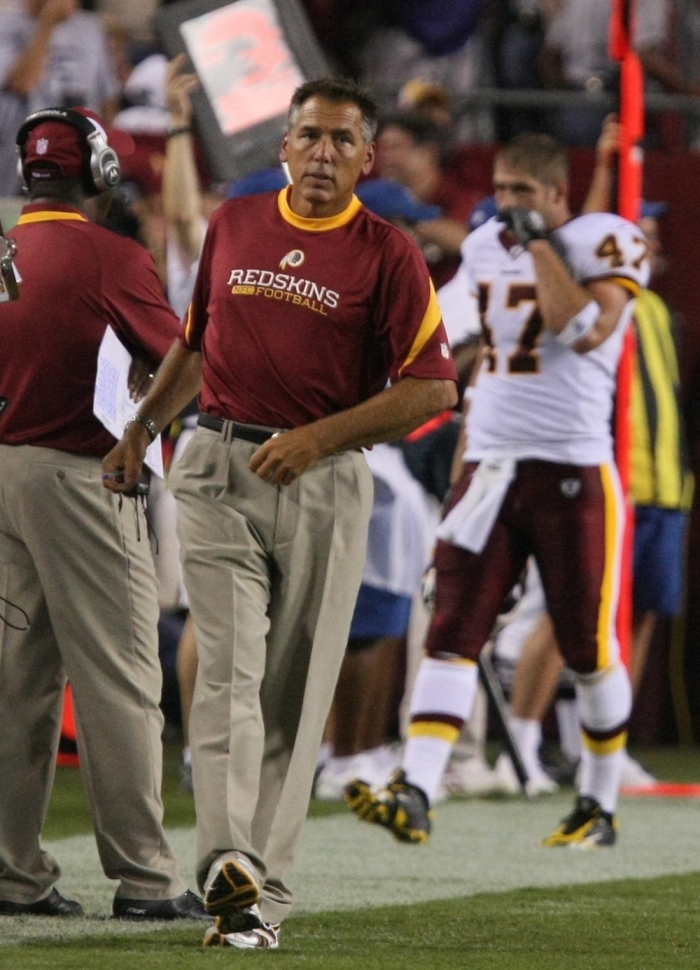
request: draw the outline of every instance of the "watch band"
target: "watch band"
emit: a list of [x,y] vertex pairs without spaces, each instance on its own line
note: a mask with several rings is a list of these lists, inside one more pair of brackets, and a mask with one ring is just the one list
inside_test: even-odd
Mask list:
[[154,421],[150,418],[137,413],[126,423],[124,430],[125,432],[131,423],[138,423],[145,427],[149,436],[151,444],[155,440],[158,434],[158,431]]

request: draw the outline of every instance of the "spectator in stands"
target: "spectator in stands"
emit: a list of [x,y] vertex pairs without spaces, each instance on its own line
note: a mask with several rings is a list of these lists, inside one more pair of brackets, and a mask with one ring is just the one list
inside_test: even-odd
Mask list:
[[[551,21],[547,31],[541,66],[544,80],[548,87],[578,89],[592,96],[614,88],[618,70],[609,55],[608,47],[611,7],[609,0],[561,0],[558,11]],[[700,85],[688,79],[682,72],[672,52],[669,35],[671,8],[670,0],[638,0],[636,7],[636,24],[633,39],[648,81],[654,82],[669,92],[700,97]],[[592,106],[576,110],[566,109],[554,111],[551,118],[553,132],[570,145],[595,146],[607,108]]]
[[[501,0],[497,5],[498,17],[494,43],[496,82],[499,87],[516,90],[542,88],[542,80],[539,67],[544,39],[546,24],[559,0]],[[541,109],[534,107],[505,107],[497,112],[497,136],[499,141],[505,141],[523,131],[546,131],[546,119]]]
[[488,0],[383,0],[384,23],[372,33],[360,56],[362,78],[371,88],[379,93],[380,109],[385,112],[393,109],[400,89],[412,78],[420,77],[439,82],[448,92],[458,107],[456,131],[459,140],[467,142],[492,141],[493,129],[490,110],[467,108],[459,103],[462,96],[491,82],[488,11]]
[[449,149],[449,137],[444,128],[423,111],[397,113],[385,119],[380,129],[377,144],[377,171],[382,178],[392,179],[407,187],[421,203],[440,206],[442,210],[442,218],[417,222],[414,229],[436,287],[442,286],[453,276],[460,261],[459,247],[466,237],[468,217],[482,195],[465,182],[458,171],[446,166]]
[[397,106],[400,111],[421,111],[431,116],[435,123],[443,127],[451,133],[453,128],[452,100],[446,89],[439,83],[419,77],[415,77],[406,82],[400,90],[397,99]]
[[24,118],[32,112],[51,106],[69,107],[83,105],[95,110],[110,123],[114,114],[119,87],[108,51],[106,36],[98,15],[81,9],[80,0],[24,0],[18,8],[0,11],[0,195],[19,194],[14,135]]

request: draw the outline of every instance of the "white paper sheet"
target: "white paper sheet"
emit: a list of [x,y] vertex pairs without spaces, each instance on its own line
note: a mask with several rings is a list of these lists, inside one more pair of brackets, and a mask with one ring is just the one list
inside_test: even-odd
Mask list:
[[[98,365],[93,408],[93,412],[98,419],[117,439],[121,438],[125,424],[133,417],[139,406],[130,399],[128,388],[128,376],[132,358],[111,327],[107,326],[98,355]],[[160,434],[146,451],[145,464],[162,479],[164,474]]]

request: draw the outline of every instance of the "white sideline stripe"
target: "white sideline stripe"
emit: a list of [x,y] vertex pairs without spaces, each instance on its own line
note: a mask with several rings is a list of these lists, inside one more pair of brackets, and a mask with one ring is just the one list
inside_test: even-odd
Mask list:
[[[700,831],[697,799],[624,799],[620,807],[621,831],[617,847],[586,852],[539,848],[538,840],[555,828],[557,821],[570,811],[571,795],[552,796],[530,804],[517,799],[453,801],[438,808],[431,843],[427,846],[405,846],[394,841],[388,833],[346,814],[308,820],[301,852],[291,880],[297,894],[296,913],[316,912],[413,903],[538,886],[568,885],[686,873],[700,871]],[[88,914],[85,919],[69,920],[0,917],[0,947],[38,939],[66,940],[72,937],[123,935],[169,929],[171,924],[134,924],[107,919],[116,884],[107,881],[101,871],[93,837],[81,836],[46,844],[64,869],[59,886],[64,895],[80,900]],[[170,829],[169,836],[184,873],[194,887],[194,829]],[[191,924],[195,944],[202,934],[201,925]]]

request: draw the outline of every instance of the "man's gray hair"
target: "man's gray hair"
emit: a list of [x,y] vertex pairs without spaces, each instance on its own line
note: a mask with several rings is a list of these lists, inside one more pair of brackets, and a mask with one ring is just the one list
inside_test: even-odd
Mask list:
[[376,135],[378,120],[378,108],[376,102],[366,89],[350,79],[330,77],[324,77],[308,81],[297,88],[292,97],[287,116],[287,126],[289,130],[296,124],[302,105],[311,98],[316,96],[337,103],[353,103],[359,108],[363,116],[361,126],[364,143],[371,143]]

